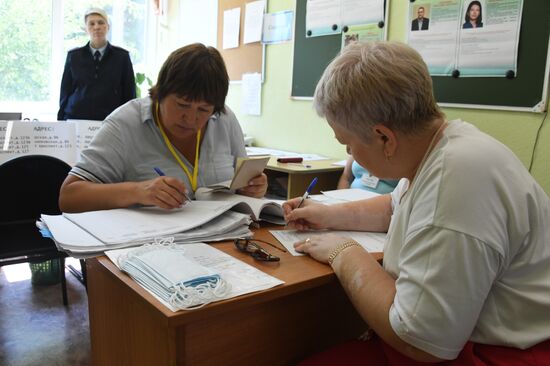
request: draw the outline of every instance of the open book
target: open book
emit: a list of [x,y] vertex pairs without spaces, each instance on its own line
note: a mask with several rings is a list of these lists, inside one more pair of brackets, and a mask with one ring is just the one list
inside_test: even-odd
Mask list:
[[235,173],[233,179],[207,186],[210,191],[220,191],[218,190],[227,191],[233,191],[246,186],[251,179],[261,174],[268,163],[270,157],[255,157],[251,158],[238,158]]
[[282,205],[285,201],[283,200],[276,200],[261,198],[256,198],[227,192],[213,191],[205,187],[200,187],[195,193],[195,198],[199,201],[221,201],[233,203],[232,209],[241,213],[250,214],[252,219],[256,221],[261,220],[281,225],[285,225],[284,216]]

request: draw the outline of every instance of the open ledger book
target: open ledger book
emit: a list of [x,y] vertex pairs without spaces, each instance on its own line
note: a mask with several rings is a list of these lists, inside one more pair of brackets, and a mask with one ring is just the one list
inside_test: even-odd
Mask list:
[[261,220],[285,226],[284,215],[282,204],[286,201],[261,198],[256,198],[227,192],[215,191],[205,187],[200,187],[195,193],[195,198],[199,201],[211,201],[232,203],[232,210],[239,212],[249,214],[253,220],[257,221]]
[[229,239],[252,235],[248,229],[251,219],[266,219],[273,223],[284,224],[282,206],[282,201],[273,201],[220,192],[210,192],[201,197],[200,193],[197,200],[189,202],[179,209],[166,210],[155,207],[126,208],[75,213],[65,213],[61,215],[42,215],[41,220],[50,232],[59,249],[76,253],[87,254],[112,249],[138,245],[153,239],[168,236],[174,236],[176,240],[191,242]]

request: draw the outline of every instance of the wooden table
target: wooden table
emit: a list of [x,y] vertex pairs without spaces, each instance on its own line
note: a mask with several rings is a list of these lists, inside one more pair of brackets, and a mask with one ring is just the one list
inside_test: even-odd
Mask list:
[[[279,256],[282,261],[267,263],[255,261],[252,257],[238,251],[231,242],[212,244],[217,248],[236,257],[285,282],[283,285],[267,290],[211,304],[199,309],[173,313],[104,257],[87,260],[89,313],[93,365],[293,365],[307,356],[339,343],[356,337],[366,329],[366,325],[356,312],[348,300],[331,268],[308,257],[295,257],[264,245],[267,250]],[[255,237],[277,243],[265,227],[256,231]]]
[[276,157],[271,157],[264,172],[265,172],[271,185],[275,179],[282,179],[282,185],[286,187],[287,199],[303,195],[306,189],[314,177],[318,177],[318,182],[311,193],[316,194],[323,190],[331,190],[335,189],[344,167],[332,165],[339,160],[330,159],[326,160],[306,161],[302,163],[278,163]]

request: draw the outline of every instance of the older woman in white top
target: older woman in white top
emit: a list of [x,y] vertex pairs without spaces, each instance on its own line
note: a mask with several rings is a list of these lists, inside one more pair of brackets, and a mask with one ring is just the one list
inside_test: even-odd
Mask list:
[[[445,365],[490,365],[550,364],[550,229],[550,199],[534,180],[521,162],[506,146],[462,120],[447,121],[435,102],[429,72],[420,55],[410,47],[399,43],[382,42],[351,44],[329,65],[316,89],[314,104],[320,115],[325,116],[337,139],[348,148],[354,159],[377,177],[388,179],[404,177],[393,193],[368,200],[324,207],[308,200],[300,207],[298,198],[284,204],[288,225],[301,229],[318,228],[387,232],[383,265],[352,239],[333,235],[312,235],[308,240],[295,244],[297,249],[324,263],[330,264],[355,307],[377,336],[366,342],[353,342],[306,361],[303,365],[323,365],[338,361],[345,365],[373,364],[417,365],[421,362],[437,362],[446,361]],[[338,314],[331,314],[330,321],[338,322]]]

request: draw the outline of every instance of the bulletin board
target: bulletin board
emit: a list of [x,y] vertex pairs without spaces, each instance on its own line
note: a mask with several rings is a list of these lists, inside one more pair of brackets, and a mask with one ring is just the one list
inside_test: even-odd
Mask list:
[[[244,23],[246,3],[254,1],[255,0],[218,0],[218,20],[217,43],[217,48],[225,61],[230,81],[241,81],[243,73],[260,73],[264,80],[264,68],[265,46],[258,42],[246,44],[243,43],[244,33]],[[239,45],[237,48],[227,49],[223,49],[223,31],[224,11],[236,8],[241,7]],[[267,9],[267,0],[265,5]]]
[[[542,112],[546,110],[549,70],[550,0],[524,0],[519,45],[517,74],[515,78],[478,77],[458,78],[438,76],[432,76],[435,97],[439,104],[443,106],[490,109],[497,109]],[[340,51],[341,35],[305,38],[306,0],[296,0],[296,6],[292,88],[292,97],[312,97],[317,83],[325,68]]]

